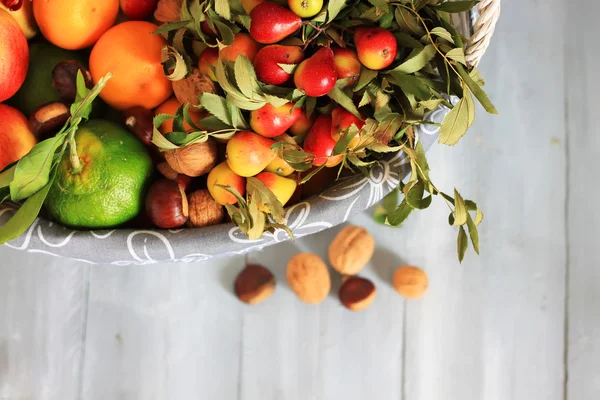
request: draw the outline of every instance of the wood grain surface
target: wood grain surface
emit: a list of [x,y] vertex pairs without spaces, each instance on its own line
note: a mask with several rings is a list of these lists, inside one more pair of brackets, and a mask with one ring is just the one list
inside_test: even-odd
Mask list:
[[[488,116],[479,108],[476,122],[466,138],[453,149],[436,146],[429,152],[432,176],[438,187],[451,191],[455,184],[464,197],[476,199],[486,214],[481,234],[481,257],[469,252],[462,266],[456,260],[456,232],[446,224],[448,210],[442,203],[415,215],[399,230],[374,224],[367,212],[351,221],[369,228],[379,243],[374,258],[364,272],[378,287],[373,307],[361,313],[348,312],[336,299],[340,278],[334,278],[331,296],[320,306],[310,306],[297,301],[285,281],[285,263],[295,252],[310,251],[323,256],[338,228],[250,255],[252,260],[272,268],[278,283],[272,299],[252,308],[238,302],[232,291],[233,280],[245,261],[239,256],[202,263],[135,267],[93,266],[0,247],[0,399],[124,400],[250,399],[284,400],[333,399],[420,400],[596,400],[600,394],[600,256],[595,252],[600,236],[600,215],[594,210],[599,194],[593,173],[599,171],[600,140],[594,120],[598,82],[596,42],[600,32],[596,19],[600,6],[591,0],[530,2],[506,1],[494,41],[481,66],[487,81],[486,89],[500,111],[500,116]],[[429,293],[421,300],[405,301],[390,286],[393,270],[401,264],[419,265],[430,275]]]

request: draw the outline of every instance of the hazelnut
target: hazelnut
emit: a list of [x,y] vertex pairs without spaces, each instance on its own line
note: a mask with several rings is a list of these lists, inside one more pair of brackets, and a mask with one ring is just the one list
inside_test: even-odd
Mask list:
[[143,107],[138,106],[123,111],[123,118],[127,129],[131,132],[141,141],[146,145],[150,147],[154,131],[153,128],[153,118],[154,116],[152,111]]
[[155,182],[150,188],[146,197],[145,205],[148,216],[154,225],[160,228],[167,229],[171,229],[180,227],[184,225],[188,219],[189,214],[188,201],[185,193],[179,185],[174,181],[163,179]]
[[193,177],[197,177],[208,173],[215,166],[217,159],[217,146],[215,141],[210,137],[205,143],[195,143],[181,148],[165,151],[165,159],[171,168],[178,173]]
[[423,296],[427,289],[428,285],[428,278],[426,273],[419,268],[412,266],[401,266],[395,272],[393,278],[393,288],[401,295],[410,299],[415,299]]
[[52,134],[59,130],[66,122],[70,116],[70,110],[66,105],[60,102],[52,102],[37,108],[31,115],[29,119],[29,125],[30,129],[36,136],[41,137],[50,134]]
[[180,21],[180,12],[183,0],[159,0],[156,9],[154,13],[154,17],[157,21],[165,23],[175,22]]
[[199,96],[203,93],[216,93],[217,91],[216,84],[207,76],[201,73],[198,68],[194,68],[190,72],[187,77],[181,80],[175,81],[172,82],[174,93],[178,101],[182,104],[188,103],[191,105],[196,106],[200,105]]
[[375,242],[373,238],[365,228],[352,225],[348,225],[341,230],[330,245],[328,253],[330,264],[340,273],[344,275],[355,275],[367,264],[373,255],[375,247]]
[[187,191],[192,181],[192,178],[184,174],[180,174],[173,170],[167,162],[160,162],[156,167],[159,172],[166,178],[170,180],[176,181],[184,191]]
[[376,295],[376,289],[373,283],[369,279],[354,276],[346,278],[339,290],[338,295],[341,302],[347,309],[354,311],[361,311],[369,307],[374,300]]
[[301,253],[296,255],[289,260],[286,272],[286,277],[291,288],[298,298],[302,301],[311,304],[316,304],[320,303],[325,299],[329,292],[331,287],[330,275],[325,264],[321,258],[314,254],[308,253]]
[[263,266],[255,264],[249,264],[240,272],[235,281],[234,290],[237,297],[243,302],[249,304],[257,304],[267,299],[274,293],[275,287],[275,279],[273,275],[268,269]]
[[75,60],[65,60],[56,65],[52,72],[52,85],[58,93],[62,101],[68,104],[71,104],[75,101],[77,93],[77,75],[79,71],[81,71],[85,81],[86,87],[90,90],[93,86],[93,81],[90,71],[81,63]]
[[194,192],[188,196],[189,208],[189,219],[187,223],[188,227],[196,228],[201,227],[219,224],[223,219],[225,215],[224,207],[216,202],[211,196],[208,190],[203,189]]

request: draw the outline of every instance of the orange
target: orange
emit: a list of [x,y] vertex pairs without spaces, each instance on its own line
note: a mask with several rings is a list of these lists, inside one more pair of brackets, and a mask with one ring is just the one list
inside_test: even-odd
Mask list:
[[167,43],[161,36],[150,33],[157,29],[156,25],[143,21],[128,21],[115,26],[107,31],[98,41],[91,52],[89,65],[94,83],[110,72],[113,76],[99,96],[113,108],[121,110],[137,106],[153,109],[168,99],[172,93],[172,83],[165,77],[161,60],[161,50]]
[[34,16],[44,37],[58,47],[71,50],[83,49],[92,45],[115,23],[119,10],[119,0],[37,0],[33,2]]
[[[156,108],[154,115],[165,114],[174,115],[181,104],[175,97],[172,97],[166,101]],[[190,116],[192,120],[197,125],[199,124],[196,122],[206,117],[205,113],[196,109],[192,106],[190,106],[189,111]],[[159,131],[163,134],[173,132],[173,119],[172,119],[165,122],[159,127]],[[184,122],[184,127],[186,131],[194,129],[186,122]]]

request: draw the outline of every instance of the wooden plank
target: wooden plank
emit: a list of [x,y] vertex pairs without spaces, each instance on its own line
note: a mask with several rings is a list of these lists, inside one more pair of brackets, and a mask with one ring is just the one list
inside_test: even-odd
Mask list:
[[233,399],[237,398],[240,369],[241,317],[241,305],[231,293],[232,278],[242,264],[240,256],[206,263],[154,265],[140,267],[106,266],[93,267],[91,276],[85,364],[83,380],[83,393],[86,400],[117,398],[140,399],[185,399],[192,398]]
[[301,303],[292,292],[285,279],[286,262],[296,253],[309,251],[325,257],[328,245],[339,228],[334,229],[299,240],[295,243],[267,249],[261,253],[254,255],[253,259],[272,269],[279,285],[273,298],[258,307],[244,307],[241,399],[263,398],[268,399],[367,399],[396,400],[402,398],[403,300],[388,286],[391,270],[382,260],[393,262],[388,251],[379,248],[375,260],[380,260],[380,268],[366,267],[362,275],[373,281],[378,289],[377,297],[368,311],[354,313],[347,310],[338,302],[337,294],[340,284],[340,276],[332,271],[332,290],[329,297],[318,306]]
[[481,67],[487,82],[486,89],[500,111],[500,117],[488,116],[479,108],[476,123],[467,137],[451,151],[437,146],[429,155],[433,178],[440,188],[451,191],[454,183],[465,197],[476,199],[487,215],[480,229],[482,255],[478,258],[471,253],[462,266],[455,261],[456,235],[442,227],[449,211],[444,205],[437,204],[432,211],[419,215],[406,230],[411,237],[399,249],[411,263],[424,266],[431,278],[429,294],[422,299],[407,304],[406,369],[405,400],[459,399],[464,400],[563,399],[564,372],[565,226],[565,132],[563,79],[565,75],[562,39],[566,31],[565,15],[567,4],[558,0],[546,2],[503,2],[503,14],[491,47]]
[[568,74],[566,83],[568,90],[568,117],[569,183],[568,226],[569,238],[568,345],[567,362],[569,374],[567,392],[569,400],[588,400],[597,399],[600,393],[600,259],[598,249],[600,238],[600,217],[596,206],[600,190],[597,185],[597,175],[600,170],[600,139],[597,126],[597,94],[600,89],[597,68],[600,58],[596,52],[588,50],[597,47],[592,38],[600,34],[600,28],[593,16],[600,11],[600,4],[590,0],[580,0],[569,6],[567,20],[570,28],[565,42],[576,45],[567,46]]
[[80,380],[86,308],[86,294],[89,266],[74,262],[42,255],[33,255],[1,246],[0,254],[0,399],[52,399],[73,400],[80,398]]

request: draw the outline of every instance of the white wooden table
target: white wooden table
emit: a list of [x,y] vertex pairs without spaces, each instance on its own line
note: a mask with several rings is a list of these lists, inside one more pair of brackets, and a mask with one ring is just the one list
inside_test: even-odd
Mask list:
[[[505,0],[500,26],[482,66],[488,90],[502,114],[495,118],[480,112],[471,133],[453,150],[437,146],[429,153],[436,185],[449,191],[455,183],[465,197],[475,198],[487,213],[481,232],[481,258],[470,253],[462,266],[455,258],[455,231],[445,225],[447,211],[441,203],[413,217],[399,230],[375,225],[366,214],[352,220],[370,229],[378,239],[378,252],[365,273],[379,287],[376,301],[368,311],[353,314],[340,306],[333,295],[318,307],[300,304],[285,283],[284,270],[287,259],[300,249],[323,254],[336,229],[264,251],[252,258],[274,269],[279,285],[274,296],[262,305],[247,308],[232,295],[232,281],[244,262],[239,257],[189,265],[162,265],[139,267],[93,266],[0,248],[0,400],[37,399],[84,400],[128,399],[245,399],[564,400],[594,400],[600,397],[600,215],[597,211],[600,138],[594,113],[600,88],[598,47],[600,3],[590,0],[548,0],[544,2]],[[420,300],[407,302],[393,292],[389,284],[393,268],[407,262],[423,267],[430,275],[430,291]]]

